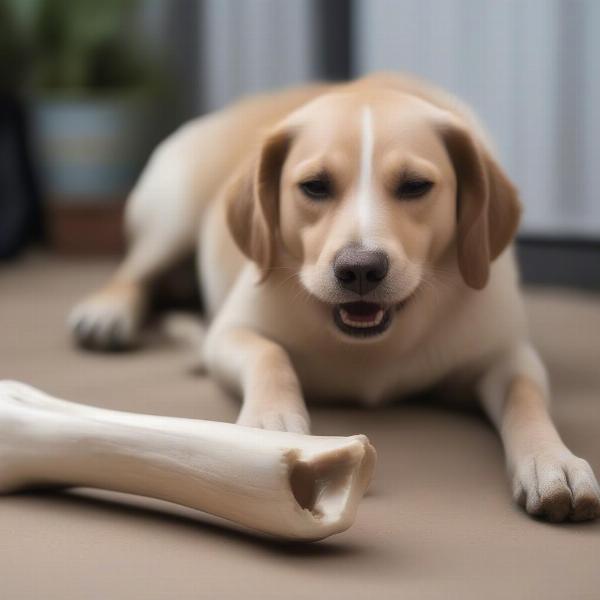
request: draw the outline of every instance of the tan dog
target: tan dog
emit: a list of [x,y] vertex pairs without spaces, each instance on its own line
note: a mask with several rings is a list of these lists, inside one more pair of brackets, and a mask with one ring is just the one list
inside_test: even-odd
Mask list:
[[108,285],[76,308],[70,318],[74,334],[82,344],[99,348],[131,345],[135,340],[144,314],[150,281],[197,245],[199,274],[210,325],[202,351],[211,375],[244,398],[238,423],[259,427],[308,432],[310,423],[303,398],[353,400],[370,406],[439,385],[475,392],[502,436],[515,498],[530,513],[555,521],[591,519],[600,515],[600,493],[590,466],[565,448],[548,414],[548,388],[545,370],[529,339],[510,243],[519,222],[520,207],[515,190],[494,159],[477,120],[455,98],[416,81],[393,75],[377,75],[339,86],[317,85],[247,100],[185,126],[158,148],[130,198],[126,217],[132,244],[124,262]]

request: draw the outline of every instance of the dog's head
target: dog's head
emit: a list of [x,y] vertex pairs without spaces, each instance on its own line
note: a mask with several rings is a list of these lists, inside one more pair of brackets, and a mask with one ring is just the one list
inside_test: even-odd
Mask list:
[[394,316],[418,290],[426,277],[430,282],[444,261],[457,262],[464,284],[479,290],[487,284],[490,264],[506,247],[515,233],[521,211],[515,189],[483,145],[458,118],[414,97],[397,92],[379,90],[375,93],[333,93],[320,97],[289,116],[265,137],[252,162],[228,188],[228,220],[234,238],[242,251],[258,265],[265,279],[283,251],[297,261],[300,282],[313,297],[332,307],[333,320],[339,331],[355,338],[375,338],[388,328]]

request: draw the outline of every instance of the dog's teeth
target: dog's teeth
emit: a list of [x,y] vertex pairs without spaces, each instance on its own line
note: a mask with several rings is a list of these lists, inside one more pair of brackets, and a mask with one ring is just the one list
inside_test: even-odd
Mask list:
[[384,315],[384,311],[380,308],[373,319],[369,321],[354,321],[349,313],[344,309],[340,309],[340,315],[342,320],[346,325],[357,328],[366,328],[378,326],[382,322]]

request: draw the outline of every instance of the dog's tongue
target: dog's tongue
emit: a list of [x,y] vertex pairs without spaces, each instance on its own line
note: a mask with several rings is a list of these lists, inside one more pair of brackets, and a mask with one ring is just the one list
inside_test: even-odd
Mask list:
[[368,322],[373,320],[376,316],[381,308],[379,304],[368,302],[359,301],[357,302],[345,303],[340,306],[346,311],[353,321],[360,322]]

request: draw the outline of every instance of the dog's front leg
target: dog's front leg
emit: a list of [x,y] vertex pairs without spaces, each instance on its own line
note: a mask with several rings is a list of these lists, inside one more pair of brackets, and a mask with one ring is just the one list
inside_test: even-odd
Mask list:
[[535,350],[526,343],[515,348],[494,364],[481,380],[479,390],[483,406],[499,431],[504,447],[514,498],[530,514],[554,521],[595,519],[600,515],[600,491],[592,469],[586,461],[574,455],[563,443],[548,412],[548,390],[545,370]]
[[243,403],[237,422],[242,425],[267,429],[305,433],[309,433],[310,422],[298,379],[287,353],[281,346],[249,329],[243,328],[233,328],[209,334],[204,348],[206,365],[213,376],[224,385],[242,395]]

